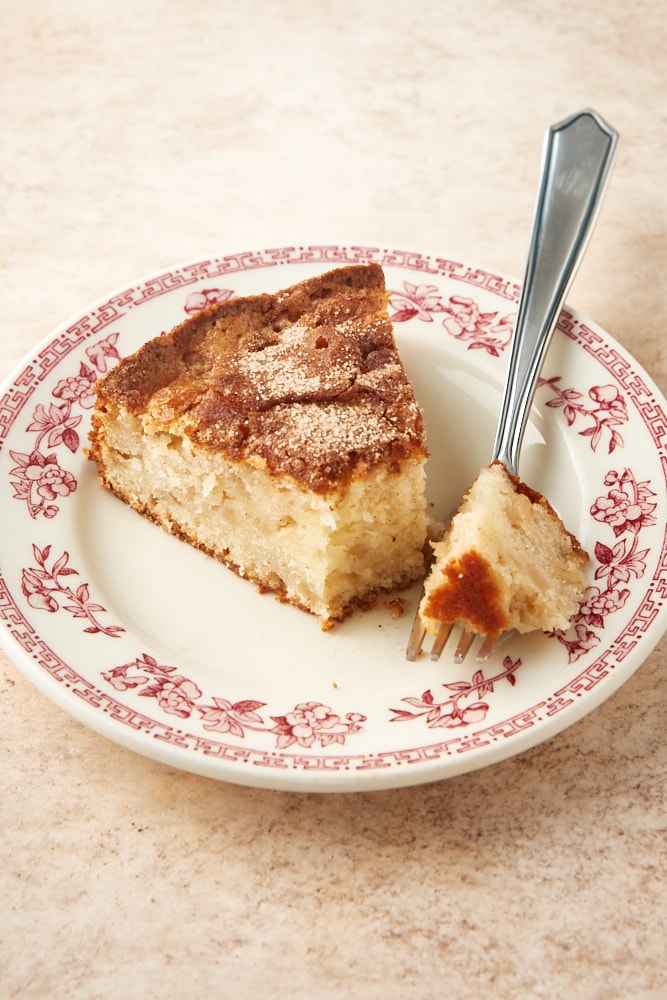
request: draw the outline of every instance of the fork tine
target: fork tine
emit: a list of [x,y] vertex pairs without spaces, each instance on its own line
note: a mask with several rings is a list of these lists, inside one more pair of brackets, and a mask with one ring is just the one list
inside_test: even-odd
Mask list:
[[462,663],[466,656],[475,637],[476,633],[470,629],[464,628],[458,642],[454,655],[454,663]]
[[451,632],[453,626],[448,623],[443,623],[440,627],[433,644],[430,655],[431,660],[438,660],[445,646]]
[[486,662],[496,646],[498,636],[486,636],[477,653],[476,660],[481,663]]
[[[422,621],[417,608],[412,625],[405,655],[408,661],[414,662],[420,654],[426,635],[426,629]],[[477,652],[476,661],[484,664],[499,645],[513,634],[510,630],[499,636],[485,636]],[[438,661],[451,635],[454,625],[450,623],[442,623],[434,639],[429,658],[434,661]],[[454,662],[458,664],[462,663],[466,657],[478,633],[470,629],[463,628],[453,655]]]
[[419,613],[418,607],[413,622],[411,631],[406,651],[406,659],[409,661],[415,661],[421,649],[426,632],[425,627],[422,622]]

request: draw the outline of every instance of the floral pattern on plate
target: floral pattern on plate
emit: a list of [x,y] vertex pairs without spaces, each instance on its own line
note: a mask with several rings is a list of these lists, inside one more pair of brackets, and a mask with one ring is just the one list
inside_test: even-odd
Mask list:
[[[441,484],[439,450],[458,457],[459,479],[449,485],[453,495],[471,481],[477,450],[484,453],[484,398],[502,384],[504,355],[511,335],[519,286],[510,278],[446,257],[386,248],[322,244],[243,252],[181,265],[108,296],[56,331],[10,376],[0,391],[0,484],[7,527],[0,552],[0,638],[23,671],[65,710],[111,739],[164,762],[218,778],[266,787],[329,791],[389,787],[434,780],[497,761],[546,739],[590,711],[630,676],[665,630],[665,449],[667,425],[665,400],[640,367],[603,330],[566,308],[534,401],[537,438],[549,444],[549,462],[539,465],[542,444],[536,445],[535,483],[581,525],[582,541],[592,556],[591,580],[568,633],[512,638],[485,667],[421,660],[409,666],[403,656],[408,621],[420,588],[399,596],[406,614],[396,617],[396,601],[322,634],[313,619],[260,595],[248,584],[149,525],[100,489],[84,452],[95,379],[127,353],[203,306],[237,295],[276,290],[323,270],[348,263],[378,261],[385,269],[397,341],[425,414],[427,430],[439,442],[428,484]],[[454,432],[464,421],[466,440]]]

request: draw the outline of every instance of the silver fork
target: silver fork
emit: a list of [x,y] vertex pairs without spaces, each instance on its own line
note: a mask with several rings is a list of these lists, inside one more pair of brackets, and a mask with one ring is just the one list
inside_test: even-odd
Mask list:
[[[518,475],[519,453],[537,382],[564,301],[589,241],[609,178],[619,139],[618,133],[594,111],[585,109],[550,127],[545,136],[540,180],[525,274],[512,341],[492,459],[502,461],[512,475]],[[406,651],[406,659],[414,661],[422,648],[426,632],[417,609]],[[455,623],[443,623],[432,645],[431,659],[439,659]],[[464,628],[454,651],[454,662],[462,662],[471,647],[476,633]],[[484,637],[476,659],[483,663],[509,632],[497,637]]]

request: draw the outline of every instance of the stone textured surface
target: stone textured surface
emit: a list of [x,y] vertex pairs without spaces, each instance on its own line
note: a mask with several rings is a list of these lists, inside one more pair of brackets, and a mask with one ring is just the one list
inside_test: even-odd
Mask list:
[[[0,373],[3,377],[51,329],[90,301],[151,271],[214,252],[312,239],[374,241],[450,253],[514,275],[522,271],[544,127],[585,105],[599,109],[623,134],[620,154],[597,233],[569,299],[624,344],[666,390],[665,311],[667,109],[666,8],[656,3],[493,2],[282,0],[117,1],[49,0],[29,5],[0,0],[4,42],[0,78],[0,288]],[[547,744],[492,768],[438,784],[392,792],[326,797],[266,792],[219,784],[138,758],[81,727],[30,686],[5,655],[0,655],[0,859],[0,992],[6,998],[291,997],[343,998],[664,998],[666,771],[665,641],[626,685],[591,715]]]

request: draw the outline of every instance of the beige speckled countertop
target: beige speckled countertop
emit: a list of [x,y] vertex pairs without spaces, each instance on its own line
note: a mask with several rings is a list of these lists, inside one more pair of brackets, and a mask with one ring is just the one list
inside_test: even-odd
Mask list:
[[[42,0],[37,4],[0,1],[4,45],[1,71],[0,374],[3,378],[43,336],[90,301],[170,264],[225,250],[282,245],[302,239],[390,240],[396,246],[438,249],[514,275],[522,272],[544,128],[581,107],[594,106],[621,131],[622,146],[600,223],[569,300],[623,343],[663,389],[667,388],[666,318],[667,7],[651,2],[440,0],[309,0],[143,0]],[[265,791],[220,783],[150,762],[84,728],[32,687],[5,654],[0,654],[0,821],[0,995],[4,998],[303,997],[332,998],[656,998],[665,997],[667,644],[663,641],[628,682],[597,710],[550,741],[493,767],[423,787],[340,796]]]

